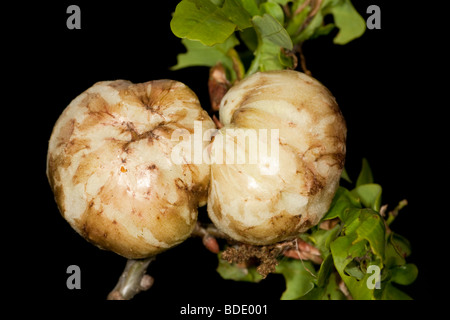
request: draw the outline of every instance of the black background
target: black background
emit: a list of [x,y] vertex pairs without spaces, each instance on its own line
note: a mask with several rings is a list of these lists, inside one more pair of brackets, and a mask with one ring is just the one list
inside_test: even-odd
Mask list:
[[[47,144],[55,121],[70,101],[97,81],[123,79],[139,82],[167,78],[182,81],[197,93],[206,110],[209,104],[207,89],[208,69],[198,67],[173,72],[168,68],[176,64],[176,55],[184,51],[179,39],[172,34],[169,24],[177,1],[116,2],[59,1],[58,3],[26,5],[9,10],[15,17],[6,30],[5,37],[13,45],[5,50],[9,57],[4,62],[15,68],[11,79],[14,104],[8,109],[18,112],[27,125],[19,150],[23,155],[14,159],[2,157],[10,163],[3,170],[14,175],[11,200],[16,204],[11,216],[20,219],[14,225],[8,238],[14,259],[20,259],[20,284],[15,284],[19,296],[27,297],[32,287],[32,298],[54,301],[79,299],[102,301],[114,286],[127,260],[110,252],[102,251],[88,243],[72,230],[59,213],[45,175]],[[435,286],[441,284],[435,280],[436,266],[441,248],[435,234],[445,233],[445,227],[435,217],[444,216],[446,199],[436,196],[437,185],[434,180],[447,173],[439,171],[442,144],[438,140],[435,119],[444,115],[427,112],[439,107],[425,85],[434,80],[429,74],[431,60],[425,58],[427,44],[423,29],[410,23],[417,9],[391,1],[355,1],[354,5],[365,19],[369,16],[365,9],[372,3],[381,7],[381,30],[369,30],[360,38],[344,46],[334,45],[332,39],[335,33],[309,42],[303,47],[307,65],[314,77],[328,87],[335,96],[347,121],[348,135],[346,169],[355,181],[364,156],[369,160],[375,179],[383,188],[383,202],[393,209],[400,200],[407,199],[409,203],[394,223],[391,229],[411,240],[413,252],[409,260],[419,267],[419,276],[415,283],[402,289],[417,300],[439,299]],[[240,283],[222,280],[216,272],[217,258],[203,247],[199,239],[190,239],[179,246],[160,255],[147,271],[155,278],[155,284],[149,291],[136,296],[135,301],[152,301],[155,306],[165,305],[175,315],[182,304],[274,302],[278,300],[284,289],[283,277],[273,274],[259,284]],[[81,7],[81,30],[66,29],[67,8],[72,3]],[[81,267],[81,290],[67,290],[67,267],[73,264]]]

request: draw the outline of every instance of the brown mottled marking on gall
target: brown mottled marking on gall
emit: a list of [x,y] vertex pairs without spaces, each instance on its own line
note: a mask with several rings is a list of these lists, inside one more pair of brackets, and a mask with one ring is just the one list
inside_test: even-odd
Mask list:
[[[177,123],[182,121],[186,117],[188,113],[187,109],[183,109],[171,114],[171,123]],[[202,121],[204,120],[203,117],[202,113],[201,112],[199,116],[196,120]],[[198,118],[201,117],[201,119]]]
[[302,222],[302,215],[296,215],[294,216],[285,212],[283,212],[269,219],[270,221],[262,223],[251,228],[246,228],[243,235],[247,240],[249,236],[257,239],[255,244],[258,244],[258,241],[264,241],[268,239],[273,239],[272,242],[278,242],[284,239],[288,238],[292,238],[299,234],[298,227],[301,220]]
[[[228,227],[234,231],[239,237],[246,238],[251,232],[252,228],[244,227],[243,223],[234,218],[234,217],[230,215],[227,217],[229,221],[228,223]],[[235,239],[238,240],[240,239]]]
[[309,196],[312,196],[316,194],[321,191],[324,187],[324,182],[320,181],[322,180],[320,176],[317,172],[314,172],[308,168],[306,172],[307,178],[305,179],[306,181],[308,193]]
[[70,119],[66,124],[62,126],[60,133],[58,137],[58,142],[59,140],[58,147],[65,145],[69,142],[72,135],[74,131],[75,123],[75,119]]
[[150,95],[148,97],[148,103],[146,104],[150,109],[154,110],[154,109],[158,110],[172,104],[177,98],[174,94],[169,94],[171,90],[176,86],[177,82],[169,80],[157,80],[152,82]]
[[49,154],[47,164],[47,175],[51,188],[55,188],[56,184],[60,182],[61,178],[60,174],[60,170],[56,170],[63,164],[60,163],[63,157],[55,156]]
[[209,117],[208,113],[204,110],[202,110],[202,111],[199,116],[198,116],[196,120],[199,121],[204,121],[204,120],[209,118]]
[[[134,238],[128,236],[128,231],[121,225],[116,222],[110,220],[103,215],[99,215],[95,207],[88,207],[80,219],[76,221],[76,226],[81,230],[81,234],[84,238],[102,249],[115,251],[117,253],[127,258],[131,258],[135,259],[147,257],[146,251],[151,250],[157,252],[163,251],[163,249],[150,245],[144,241],[144,239],[138,237]],[[108,233],[107,237],[103,236]],[[130,252],[130,248],[132,248],[132,252]]]
[[68,156],[72,156],[81,151],[82,150],[90,149],[90,141],[86,139],[77,138],[73,138],[67,145],[65,150],[65,154]]
[[205,202],[206,203],[208,195],[209,179],[206,178],[202,180],[204,181],[200,181],[200,183],[190,187],[190,196],[191,196],[195,199],[197,199],[197,203],[201,203]]
[[212,209],[216,217],[219,221],[222,220],[221,206],[219,200],[218,202],[216,198],[216,200],[212,206]]
[[73,184],[75,185],[81,183],[83,183],[88,180],[88,178],[96,172],[98,168],[102,163],[101,159],[100,161],[100,155],[96,152],[94,152],[87,155],[83,158],[81,160],[79,165],[72,178]]
[[[172,242],[176,239],[182,240],[184,234],[190,234],[192,230],[194,225],[193,220],[189,219],[190,215],[189,213],[188,218],[188,222],[179,216],[178,212],[179,208],[175,206],[167,209],[164,214],[160,213],[155,213],[154,220],[157,216],[165,226],[165,228],[162,228],[154,224],[152,224],[149,228],[155,238],[162,242],[168,243]],[[196,208],[191,208],[191,210],[196,210]]]
[[316,224],[317,223],[315,223],[308,219],[303,222],[302,223],[299,228],[300,232],[303,232],[307,230]]
[[149,139],[160,139],[161,137],[166,139],[170,140],[172,136],[174,130],[178,129],[173,126],[165,125],[167,124],[163,124],[152,130],[151,134],[147,135],[149,136]]
[[100,123],[106,123],[111,120],[114,116],[111,110],[109,110],[109,105],[103,97],[102,98],[99,94],[89,93],[85,99],[88,110],[87,114],[83,121],[77,125],[77,130],[82,131],[86,131],[94,128]]
[[174,179],[176,180],[174,181],[177,188],[183,190],[187,190],[187,188],[188,188],[186,184],[181,178],[176,178],[178,179]]

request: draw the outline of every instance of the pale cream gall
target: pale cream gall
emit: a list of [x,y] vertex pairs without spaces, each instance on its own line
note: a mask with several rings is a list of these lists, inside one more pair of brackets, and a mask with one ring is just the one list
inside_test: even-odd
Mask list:
[[[171,139],[172,132],[180,128],[192,134],[194,121],[201,121],[204,130],[216,128],[211,119],[201,107],[196,95],[184,84],[170,80],[160,80],[137,84],[122,80],[98,82],[73,100],[57,120],[50,138],[47,159],[47,175],[61,214],[80,235],[97,246],[131,259],[143,258],[157,254],[180,243],[189,236],[196,223],[198,207],[206,204],[211,169],[208,164],[173,163],[171,151],[179,142]],[[210,142],[205,141],[203,148]]]
[[[211,183],[208,200],[208,214],[215,225],[222,231],[235,240],[255,245],[265,245],[291,239],[318,223],[328,209],[338,186],[341,173],[344,163],[346,147],[346,127],[344,119],[334,97],[320,82],[300,72],[286,70],[282,71],[260,72],[246,78],[231,88],[223,98],[220,105],[220,119],[224,127],[220,129],[221,138],[213,142],[211,154],[228,154],[232,149],[236,153],[242,150],[247,159],[242,164],[237,161],[226,163],[213,162],[211,166]],[[258,152],[258,163],[250,163],[249,160],[253,153],[250,141],[236,138],[227,132],[231,127],[236,133],[236,129],[252,129],[259,133],[271,132],[279,134],[275,144],[270,145],[272,140],[268,137],[265,149],[278,149],[276,158],[268,156],[264,159]]]

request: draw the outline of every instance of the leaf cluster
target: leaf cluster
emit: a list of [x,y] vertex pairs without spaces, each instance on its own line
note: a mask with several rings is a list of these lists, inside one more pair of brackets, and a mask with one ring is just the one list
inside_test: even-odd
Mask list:
[[[231,81],[247,76],[258,71],[279,70],[295,67],[296,61],[295,53],[304,41],[328,34],[335,28],[340,29],[333,41],[337,44],[345,44],[362,35],[365,29],[365,22],[352,5],[350,0],[182,0],[177,6],[170,25],[174,34],[181,38],[187,52],[178,55],[178,61],[173,70],[195,66],[206,66],[211,67],[219,62],[224,65]],[[325,23],[325,16],[331,16],[333,22]]]
[[[340,186],[327,213],[320,222],[336,221],[333,228],[321,228],[321,223],[299,237],[319,249],[323,262],[318,266],[309,261],[281,258],[275,272],[284,275],[287,287],[280,299],[313,299],[338,300],[351,298],[360,300],[411,299],[408,295],[399,289],[396,285],[409,285],[417,278],[418,270],[414,264],[407,263],[406,259],[411,253],[410,245],[407,239],[393,232],[389,227],[406,202],[402,202],[387,215],[381,204],[382,187],[374,183],[369,163],[364,159],[361,171],[352,190]],[[253,267],[245,268],[219,260],[218,272],[223,278],[232,280],[257,282],[261,280]],[[348,289],[347,295],[342,288],[343,284]],[[345,172],[342,178],[349,180]]]

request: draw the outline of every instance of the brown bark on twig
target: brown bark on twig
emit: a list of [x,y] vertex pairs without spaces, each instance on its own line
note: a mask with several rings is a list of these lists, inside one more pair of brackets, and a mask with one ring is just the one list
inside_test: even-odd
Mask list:
[[148,290],[154,283],[154,279],[150,276],[146,274],[147,267],[155,258],[151,256],[150,258],[137,260],[131,259],[128,260],[125,269],[119,279],[118,282],[112,291],[107,295],[107,300],[128,300],[132,299],[135,295],[142,291]]
[[307,68],[306,64],[306,60],[304,54],[303,55],[302,45],[300,44],[298,44],[294,46],[294,52],[298,53],[300,60],[300,65],[304,73],[310,76],[312,76],[312,75],[311,71]]

